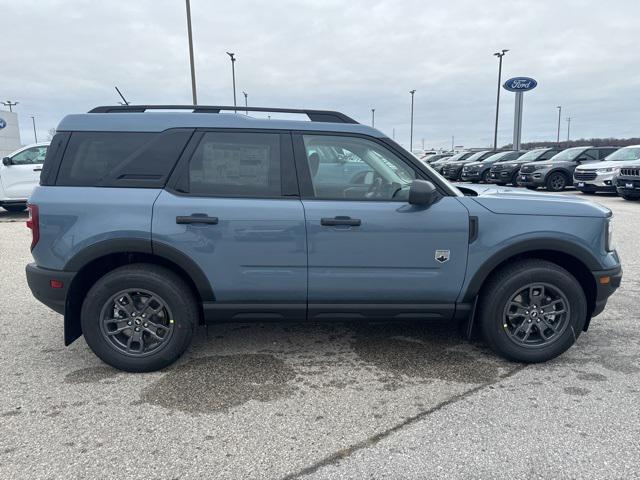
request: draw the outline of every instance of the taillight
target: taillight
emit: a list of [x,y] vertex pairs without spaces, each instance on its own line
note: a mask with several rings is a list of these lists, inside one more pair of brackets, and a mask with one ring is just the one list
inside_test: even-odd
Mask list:
[[28,204],[27,209],[28,207],[29,217],[26,223],[27,228],[31,230],[32,236],[31,251],[35,247],[38,242],[40,237],[39,224],[39,210],[37,205],[32,204]]

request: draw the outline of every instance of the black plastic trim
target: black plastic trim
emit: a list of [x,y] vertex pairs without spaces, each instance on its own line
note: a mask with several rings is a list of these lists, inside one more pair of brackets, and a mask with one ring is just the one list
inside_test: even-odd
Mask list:
[[[31,263],[26,266],[26,276],[28,285],[31,290],[34,297],[48,307],[60,314],[64,314],[67,294],[76,272],[68,272],[46,269],[39,267],[34,263]],[[63,287],[55,289],[51,287],[50,280],[58,280],[63,282]]]
[[479,220],[477,216],[470,216],[469,219],[469,244],[473,243],[478,238],[479,230]]
[[203,302],[203,309],[205,322],[210,323],[236,322],[251,321],[302,321],[306,320],[306,303],[243,303]]

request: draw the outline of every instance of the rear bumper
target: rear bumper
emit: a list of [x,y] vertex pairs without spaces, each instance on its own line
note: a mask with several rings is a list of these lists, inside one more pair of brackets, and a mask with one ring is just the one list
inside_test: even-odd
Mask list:
[[[620,286],[623,272],[621,265],[613,269],[592,272],[595,278],[597,287],[596,294],[596,299],[593,312],[592,317],[599,315],[604,309],[609,298],[617,289]],[[607,283],[601,283],[608,278]]]
[[[39,267],[34,263],[26,265],[26,275],[28,284],[34,297],[53,310],[59,313],[64,314],[68,289],[76,272],[66,272],[55,270],[51,270]],[[52,287],[52,281],[61,282],[61,286],[57,288]]]

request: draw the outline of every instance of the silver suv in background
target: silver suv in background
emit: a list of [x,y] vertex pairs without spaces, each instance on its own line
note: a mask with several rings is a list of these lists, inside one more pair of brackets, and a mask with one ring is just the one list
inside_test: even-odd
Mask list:
[[622,148],[608,155],[603,161],[596,164],[591,164],[581,165],[575,168],[573,181],[575,188],[586,194],[594,193],[599,191],[610,192],[616,192],[615,178],[620,174],[620,169],[625,167],[631,162],[640,160],[640,145],[634,145]]

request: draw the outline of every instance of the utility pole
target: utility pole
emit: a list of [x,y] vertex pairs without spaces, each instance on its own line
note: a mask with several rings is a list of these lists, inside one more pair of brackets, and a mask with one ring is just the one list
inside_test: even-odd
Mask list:
[[245,108],[247,109],[246,111],[246,115],[248,115],[248,95],[245,91],[241,92],[243,93],[245,100]]
[[[233,96],[234,106],[235,108],[237,105],[236,100],[236,96],[235,75],[235,68],[234,66],[236,59],[234,55],[236,54],[230,52],[226,52],[229,56],[231,61],[232,71],[233,92]],[[233,111],[237,112],[237,109]]]
[[557,135],[557,143],[559,147],[560,141],[560,136],[561,116],[562,106],[557,106],[558,112],[558,116]]
[[454,148],[454,137],[452,134],[451,141],[451,151],[453,154]]
[[411,116],[410,137],[410,146],[409,151],[412,152],[413,146],[413,133],[414,111],[414,95],[416,91],[415,89],[414,89],[409,92],[411,95]]
[[8,106],[11,113],[12,111],[12,107],[20,103],[18,102],[13,102],[9,100],[8,100],[4,102],[0,102],[1,103],[5,106]]
[[118,102],[122,105],[128,105],[130,104],[125,98],[117,86],[114,87],[120,97],[121,97],[122,101],[123,102]]
[[32,115],[31,117],[32,121],[34,134],[35,142],[36,143],[38,142],[36,130],[35,118],[36,117]]
[[498,57],[499,61],[498,83],[497,88],[496,114],[495,122],[494,137],[494,150],[497,150],[497,134],[498,130],[499,108],[500,97],[501,83],[501,76],[503,56],[510,50],[507,49],[502,49],[501,52],[497,52],[492,55]]
[[372,114],[372,118],[371,122],[372,127],[375,127],[375,108],[372,108],[371,110]]
[[395,128],[393,128],[392,131],[392,139],[395,140]]
[[192,100],[194,105],[197,105],[196,80],[195,73],[194,58],[193,45],[192,32],[191,19],[190,0],[186,0],[186,14],[187,18],[188,38],[189,53],[190,63],[191,81],[192,87]]
[[571,117],[567,117],[567,142],[569,142],[570,138],[570,133]]
[[424,152],[425,148],[425,140],[426,139],[422,138],[422,149]]

